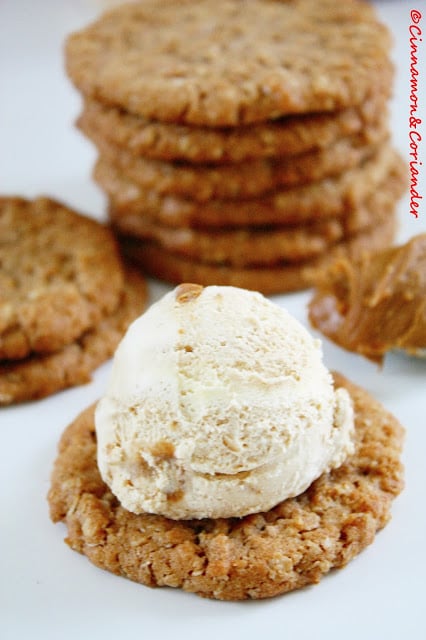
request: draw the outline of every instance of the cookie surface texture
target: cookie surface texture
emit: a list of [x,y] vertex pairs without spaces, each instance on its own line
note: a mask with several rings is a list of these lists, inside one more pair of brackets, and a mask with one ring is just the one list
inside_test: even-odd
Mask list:
[[383,180],[392,175],[404,185],[407,173],[405,161],[387,143],[381,146],[376,154],[358,166],[339,175],[308,184],[285,188],[259,197],[237,201],[231,200],[210,200],[200,203],[190,199],[170,195],[163,196],[155,191],[144,189],[127,178],[103,158],[97,162],[94,171],[94,179],[108,195],[116,218],[118,214],[142,213],[165,224],[174,225],[206,226],[275,225],[301,222],[342,215],[346,210],[356,207],[372,194]]
[[159,225],[142,216],[119,216],[115,221],[113,211],[110,212],[111,221],[119,233],[152,241],[170,253],[209,264],[220,264],[238,267],[261,265],[271,265],[283,262],[297,263],[322,255],[338,242],[385,223],[394,208],[394,198],[392,192],[379,191],[370,197],[366,205],[349,212],[342,218],[328,218],[314,223],[294,226],[277,226],[264,228],[250,227],[231,229],[218,229],[176,228]]
[[334,110],[363,103],[374,86],[378,90],[388,85],[392,72],[389,58],[390,37],[386,28],[378,22],[373,8],[367,3],[351,0],[316,2],[312,0],[253,0],[248,3],[237,0],[198,1],[186,0],[145,0],[144,2],[124,5],[107,13],[91,25],[69,37],[66,48],[67,71],[77,88],[87,96],[147,118],[163,121],[214,126],[230,126],[273,119],[287,114]]
[[92,136],[101,156],[141,187],[145,189],[153,189],[158,193],[164,195],[170,194],[190,198],[199,202],[215,199],[231,199],[256,197],[281,187],[288,187],[308,183],[339,174],[360,164],[377,152],[379,143],[383,142],[387,135],[386,127],[376,126],[364,135],[342,138],[334,144],[323,149],[278,159],[268,159],[249,161],[231,165],[198,165],[157,161],[135,156],[127,151],[105,142],[99,138]]
[[14,359],[23,358],[34,352],[46,353],[55,351],[70,343],[96,324],[105,316],[113,312],[118,304],[123,281],[122,267],[115,241],[110,230],[98,223],[74,212],[55,201],[44,198],[30,201],[19,198],[0,198],[0,359]]
[[129,325],[144,309],[147,296],[146,284],[144,278],[133,270],[126,270],[126,282],[120,295],[118,309],[100,321],[98,325],[81,335],[77,340],[52,354],[36,355],[18,361],[0,362],[0,406],[31,400],[43,398],[63,389],[90,382],[91,374],[98,366],[111,357]]
[[196,127],[148,120],[94,100],[86,100],[83,111],[76,122],[79,127],[88,137],[96,137],[138,155],[157,160],[180,160],[196,163],[238,163],[246,160],[299,154],[328,147],[341,138],[359,134],[381,120],[386,111],[386,94],[380,94],[376,92],[360,105],[337,111],[291,116],[258,124],[226,128]]
[[395,213],[391,211],[382,225],[369,229],[335,245],[323,255],[315,259],[295,264],[284,262],[276,265],[249,268],[212,264],[187,259],[167,251],[153,243],[127,238],[122,239],[122,249],[129,259],[141,266],[146,273],[172,283],[192,282],[204,285],[228,285],[260,291],[265,294],[272,294],[300,290],[313,286],[321,270],[337,258],[344,257],[350,260],[358,258],[363,252],[384,248],[390,245],[395,235],[396,221]]
[[269,511],[240,518],[176,521],[150,514],[135,515],[123,509],[101,479],[96,465],[96,439],[92,407],[85,411],[63,434],[53,473],[49,498],[51,518],[55,522],[64,521],[68,529],[66,541],[71,548],[84,554],[97,566],[149,586],[179,587],[202,596],[224,600],[258,599],[277,595],[320,581],[321,577],[335,567],[342,567],[374,540],[375,534],[389,521],[391,502],[404,486],[400,458],[403,430],[395,418],[364,390],[335,374],[335,384],[346,388],[353,399],[356,419],[355,452],[340,468],[323,475],[298,497],[284,501]]

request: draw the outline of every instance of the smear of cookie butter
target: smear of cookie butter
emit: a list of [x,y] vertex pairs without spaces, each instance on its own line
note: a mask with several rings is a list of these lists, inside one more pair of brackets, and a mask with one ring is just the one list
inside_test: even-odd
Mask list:
[[312,325],[345,349],[359,353],[374,361],[381,363],[386,352],[395,349],[403,349],[410,353],[421,352],[426,346],[426,234],[419,234],[402,246],[390,248],[378,253],[365,254],[356,264],[342,259],[333,264],[322,276],[316,292],[309,306],[309,317]]

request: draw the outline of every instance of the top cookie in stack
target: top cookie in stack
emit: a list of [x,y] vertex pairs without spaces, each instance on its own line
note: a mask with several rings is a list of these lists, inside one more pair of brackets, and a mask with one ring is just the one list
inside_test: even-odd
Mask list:
[[395,223],[394,207],[405,186],[405,166],[390,144],[386,106],[394,72],[389,57],[390,37],[385,27],[378,22],[372,6],[355,0],[250,0],[164,0],[145,0],[110,11],[89,27],[69,38],[66,51],[67,71],[86,100],[78,125],[100,149],[94,177],[108,194],[110,219],[123,238],[126,250],[152,274],[176,282],[187,280],[208,284],[231,284],[271,293],[309,287],[316,270],[336,255],[354,256],[365,248],[384,247],[392,241]]

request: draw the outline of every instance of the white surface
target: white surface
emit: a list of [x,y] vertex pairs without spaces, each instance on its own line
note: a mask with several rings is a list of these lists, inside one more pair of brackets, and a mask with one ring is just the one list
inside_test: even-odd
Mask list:
[[[378,536],[375,543],[343,570],[332,573],[316,586],[264,602],[226,603],[204,600],[177,590],[146,588],[97,569],[85,558],[69,550],[62,541],[66,527],[49,522],[46,495],[57,442],[63,429],[78,413],[102,393],[110,365],[103,365],[90,385],[69,390],[42,401],[0,410],[0,636],[2,640],[94,638],[126,640],[137,635],[144,638],[235,638],[282,637],[342,639],[422,639],[426,637],[424,617],[426,558],[426,510],[425,506],[426,468],[423,455],[426,448],[425,412],[426,362],[392,355],[383,370],[328,343],[325,347],[325,362],[363,385],[403,422],[407,430],[404,460],[406,467],[406,489],[395,502],[392,521]],[[42,192],[59,198],[89,214],[102,218],[103,198],[89,178],[94,151],[72,126],[80,101],[63,74],[61,48],[66,33],[86,23],[102,6],[101,0],[2,0],[0,7],[0,192],[33,196]],[[415,3],[395,0],[377,3],[383,19],[391,26],[396,38],[395,56],[398,62],[398,79],[393,106],[394,139],[399,148],[407,155],[408,94],[408,35],[409,13]],[[407,198],[400,205],[400,240],[426,230],[426,207],[423,199],[419,221],[410,217]],[[310,294],[304,293],[274,298],[306,324],[305,306]],[[420,112],[426,119],[425,43],[419,53],[422,58]],[[421,147],[424,167],[420,191],[426,199],[426,151]],[[153,289],[154,298],[168,289],[158,283]],[[426,32],[426,10],[421,26]]]

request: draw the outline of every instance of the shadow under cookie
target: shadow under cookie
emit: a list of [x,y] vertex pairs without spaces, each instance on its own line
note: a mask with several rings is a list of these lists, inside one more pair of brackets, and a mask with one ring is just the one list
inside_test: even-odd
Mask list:
[[124,509],[101,479],[96,462],[96,440],[93,405],[81,414],[62,436],[48,498],[53,522],[63,521],[68,528],[67,544],[76,551],[83,553],[97,566],[145,585],[178,587],[205,597],[227,600],[268,598],[317,582],[333,568],[342,567],[374,540],[375,535],[389,520],[392,501],[403,488],[402,466],[400,460],[403,430],[398,421],[364,390],[351,383],[339,374],[334,374],[335,386],[346,388],[352,397],[355,413],[355,452],[337,469],[322,475],[301,495],[284,501],[269,511],[243,517],[180,521],[150,514],[135,515]]

